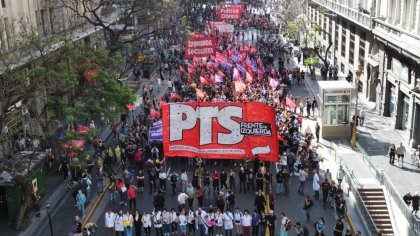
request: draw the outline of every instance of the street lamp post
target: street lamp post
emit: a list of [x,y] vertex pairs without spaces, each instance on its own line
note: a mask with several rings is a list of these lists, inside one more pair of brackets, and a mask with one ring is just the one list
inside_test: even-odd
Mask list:
[[357,69],[355,72],[357,77],[356,79],[355,96],[356,96],[355,105],[353,124],[352,129],[351,144],[354,148],[356,146],[357,132],[357,126],[358,102],[358,91],[360,76],[362,75],[363,71],[363,69],[361,65],[359,64]]
[[53,236],[53,231],[51,217],[51,216],[50,212],[51,214],[50,205],[48,202],[46,205],[48,217],[50,230],[50,235]]

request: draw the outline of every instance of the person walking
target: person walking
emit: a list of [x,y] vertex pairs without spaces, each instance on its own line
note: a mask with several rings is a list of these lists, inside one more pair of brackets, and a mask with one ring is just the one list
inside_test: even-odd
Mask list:
[[217,209],[216,213],[215,214],[215,226],[214,233],[215,231],[215,236],[223,236],[223,214],[222,214],[220,209]]
[[276,222],[277,218],[276,215],[275,215],[273,210],[270,210],[269,213],[266,218],[267,218],[267,227],[269,231],[270,236],[274,236],[276,226]]
[[134,209],[138,208],[136,206],[136,192],[137,188],[133,185],[130,185],[130,186],[127,191],[127,195],[129,203],[129,210],[131,211],[133,206],[133,210]]
[[264,211],[265,205],[266,204],[265,197],[264,198],[262,190],[259,190],[255,198],[254,205],[257,209],[258,213],[260,214]]
[[278,170],[277,174],[276,172],[276,194],[279,195],[279,194],[284,192],[283,189],[284,176],[282,171],[281,170]]
[[302,194],[303,196],[304,192],[304,189],[305,183],[308,177],[308,176],[305,170],[304,169],[300,169],[299,172],[299,179],[300,185],[298,189],[298,194]]
[[250,215],[248,210],[244,210],[243,218],[242,218],[243,236],[251,236],[252,232],[252,216]]
[[145,233],[146,236],[150,236],[151,234],[152,218],[150,213],[148,212],[146,212],[142,217],[141,219],[142,223]]
[[258,236],[259,234],[259,222],[261,218],[260,213],[259,215],[256,209],[255,209],[252,215],[252,236]]
[[340,164],[340,166],[337,172],[336,177],[336,178],[338,182],[338,186],[341,186],[341,184],[344,178],[345,174],[345,173],[342,166]]
[[123,216],[123,224],[124,228],[125,236],[132,236],[133,230],[133,224],[134,222],[133,217],[130,213],[130,211],[126,211],[126,212]]
[[123,211],[121,210],[119,210],[118,214],[116,214],[114,221],[114,225],[115,235],[118,236],[124,236],[124,232],[123,219]]
[[137,210],[135,210],[133,218],[134,230],[134,235],[137,236],[141,236],[141,231],[143,227],[142,226],[142,220],[141,222],[142,217],[139,211]]
[[82,190],[79,190],[77,196],[76,195],[76,200],[79,211],[81,211],[82,215],[82,218],[86,217],[85,216],[85,209],[86,199],[87,201],[85,194],[83,194]]
[[190,208],[193,207],[193,204],[196,192],[193,186],[192,187],[192,183],[189,183],[187,189],[187,191],[186,192],[189,197],[188,200],[189,206]]
[[317,143],[319,143],[320,131],[321,128],[318,122],[316,122],[315,129],[315,134],[317,141]]
[[320,217],[318,221],[314,224],[315,232],[315,236],[324,236],[325,230],[325,221],[323,217]]
[[109,208],[107,212],[105,214],[105,221],[106,235],[109,236],[113,236],[114,234],[114,232],[115,222],[114,222],[116,215],[112,210],[112,208]]
[[280,232],[280,236],[288,236],[288,231],[287,224],[289,223],[289,219],[288,218],[284,212],[282,212],[281,215],[281,221]]
[[358,115],[360,126],[363,126],[365,120],[366,114],[365,110],[362,108],[361,107]]
[[322,198],[323,204],[324,209],[325,209],[327,204],[329,192],[330,184],[327,179],[324,179],[324,182],[322,182],[321,187],[323,199]]
[[334,236],[341,236],[343,235],[344,227],[344,223],[343,223],[341,218],[338,218],[333,230],[333,232]]
[[179,214],[178,219],[179,229],[182,236],[187,236],[187,218],[185,214],[185,210],[183,208],[180,212],[180,216]]
[[395,144],[391,144],[388,150],[389,160],[389,164],[392,164],[393,166],[395,159],[396,149]]
[[176,188],[178,180],[178,176],[176,172],[174,170],[170,176],[170,181],[172,189],[172,195],[173,197],[176,193]]
[[78,217],[76,214],[75,219],[72,225],[72,230],[71,232],[73,236],[81,236],[83,235],[82,224],[80,220],[79,215]]
[[413,214],[417,215],[418,209],[419,211],[420,201],[420,196],[418,192],[415,192],[415,193],[412,198],[412,202]]
[[406,153],[406,151],[405,147],[402,142],[400,142],[400,146],[396,149],[397,158],[399,166],[400,164],[400,158],[401,160],[401,167],[403,167],[404,161],[404,157]]
[[236,207],[234,214],[235,228],[236,236],[242,235],[243,234],[243,230],[242,225],[243,214],[238,207],[237,209]]
[[304,204],[303,209],[305,212],[306,218],[306,222],[309,223],[311,219],[310,218],[310,212],[313,206],[313,202],[308,195],[307,195],[304,200]]
[[233,227],[233,223],[234,217],[230,210],[228,209],[227,208],[224,214],[223,213],[223,218],[225,234],[227,236],[232,236]]
[[320,191],[319,177],[317,171],[318,170],[313,170],[313,183],[314,197],[315,199],[319,199],[319,189]]

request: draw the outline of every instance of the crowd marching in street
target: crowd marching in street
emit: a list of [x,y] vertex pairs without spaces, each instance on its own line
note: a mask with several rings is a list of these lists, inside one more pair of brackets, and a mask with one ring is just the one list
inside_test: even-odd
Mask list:
[[[100,137],[95,140],[95,157],[90,162],[87,173],[79,173],[77,168],[70,174],[73,196],[82,218],[86,215],[85,206],[92,198],[92,184],[96,182],[98,192],[106,191],[109,198],[109,208],[104,217],[107,235],[164,235],[244,235],[289,235],[352,235],[345,226],[347,207],[341,186],[344,176],[342,166],[334,177],[328,170],[321,177],[319,167],[321,159],[314,147],[319,140],[320,126],[316,123],[314,135],[310,127],[302,127],[303,117],[316,117],[318,106],[316,99],[309,97],[299,101],[288,94],[291,86],[300,86],[306,74],[299,68],[288,69],[285,65],[291,51],[281,38],[278,25],[270,20],[270,14],[264,14],[263,3],[258,1],[245,5],[241,20],[231,21],[235,28],[234,33],[221,33],[209,24],[216,19],[216,6],[195,6],[191,9],[192,19],[201,19],[194,22],[195,30],[217,38],[217,55],[202,59],[185,60],[183,47],[173,46],[167,55],[161,54],[160,82],[169,79],[167,92],[159,99],[154,96],[152,86],[145,86],[143,93],[144,108],[140,115],[135,117],[132,125],[126,114],[121,117],[122,127],[115,123],[111,124],[115,146],[108,146]],[[188,102],[192,101],[223,102],[260,102],[274,107],[279,140],[279,165],[275,170],[268,167],[256,156],[241,160],[208,160],[200,158],[166,157],[161,142],[148,142],[148,129],[159,117],[161,104],[172,102]],[[282,195],[289,196],[292,177],[299,180],[298,192],[304,199],[301,205],[307,219],[290,219],[286,212],[275,212],[276,196]],[[332,208],[336,216],[336,222],[330,222],[334,227],[328,228],[323,217],[313,219],[310,214],[315,204],[321,204],[325,209]],[[255,200],[245,209],[239,209],[235,203],[235,194],[253,194]],[[153,210],[143,209],[137,205],[137,200],[144,194],[153,194]],[[81,221],[76,216],[72,230],[73,235],[81,235]],[[59,168],[67,179],[69,164],[64,161]],[[165,76],[165,71],[172,75],[173,68],[179,68],[175,73],[178,77],[173,81]],[[166,201],[177,201],[177,208],[166,208]],[[185,170],[178,170],[177,165],[195,170],[190,174]],[[311,184],[313,192],[305,192],[305,184]],[[104,181],[109,179],[109,186],[104,190]],[[173,198],[169,199],[164,192],[170,192]],[[205,196],[211,196],[214,201],[208,202]]]

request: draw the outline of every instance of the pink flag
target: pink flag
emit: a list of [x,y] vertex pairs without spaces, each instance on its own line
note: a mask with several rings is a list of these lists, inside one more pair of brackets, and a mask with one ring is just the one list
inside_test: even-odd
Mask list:
[[240,80],[240,75],[239,70],[235,67],[233,71],[233,80]]
[[276,89],[277,85],[278,87],[279,82],[273,78],[270,78],[270,85],[272,88],[272,90]]
[[243,93],[245,91],[246,87],[245,83],[243,81],[239,80],[238,81],[234,81],[235,89],[235,91],[239,93]]
[[215,82],[218,83],[222,83],[223,82],[223,78],[218,74],[215,74],[214,78],[215,76]]

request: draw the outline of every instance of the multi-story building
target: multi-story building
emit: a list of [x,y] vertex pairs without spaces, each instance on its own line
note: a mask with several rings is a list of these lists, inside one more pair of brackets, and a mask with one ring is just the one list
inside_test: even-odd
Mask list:
[[[90,25],[85,19],[80,17],[74,12],[64,6],[62,0],[0,0],[0,83],[1,91],[0,98],[10,97],[7,91],[12,91],[15,89],[13,81],[4,79],[4,74],[6,67],[18,70],[22,70],[30,67],[37,63],[37,58],[39,55],[39,50],[35,50],[29,43],[30,39],[35,35],[40,36],[40,40],[45,40],[45,52],[49,55],[48,53],[59,49],[66,42],[72,42],[77,41],[95,47],[101,47],[105,45],[103,29]],[[4,103],[0,100],[0,120],[2,123],[0,133],[7,131],[9,136],[21,133],[25,126],[25,122],[27,115],[21,115],[26,110],[22,108],[22,102],[12,97],[6,105],[9,107],[3,107]],[[116,19],[116,14],[104,15],[104,19]]]
[[[381,115],[392,119],[394,128],[399,131],[407,144],[414,145],[420,144],[420,21],[420,2],[413,0],[310,0],[307,9],[307,15],[311,21],[316,23],[326,31],[331,34],[333,45],[329,58],[330,62],[337,65],[342,76],[351,76],[355,82],[355,71],[358,65],[362,65],[364,72],[359,79],[358,94],[375,105],[375,110]],[[328,35],[320,31],[317,35],[324,49],[328,46]]]

